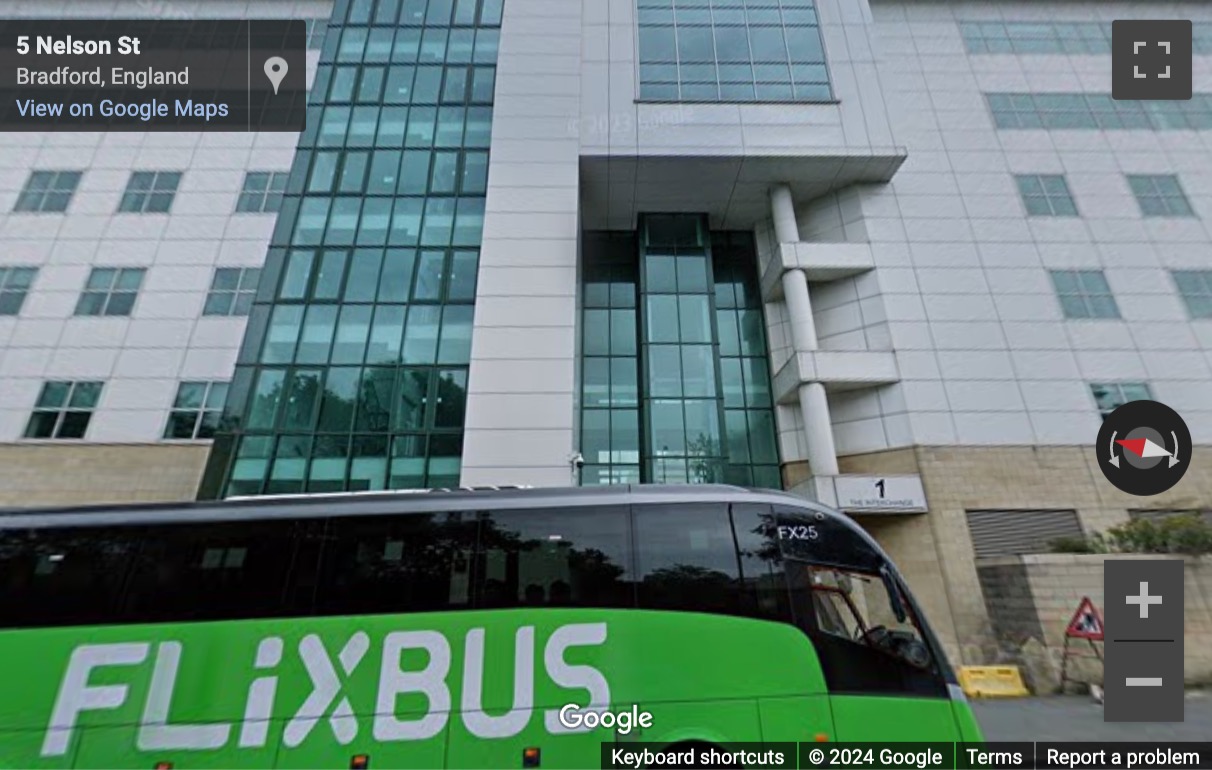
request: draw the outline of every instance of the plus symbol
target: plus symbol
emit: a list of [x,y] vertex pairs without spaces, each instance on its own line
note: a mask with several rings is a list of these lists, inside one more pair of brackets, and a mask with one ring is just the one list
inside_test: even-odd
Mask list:
[[1146,619],[1149,617],[1149,606],[1153,604],[1162,605],[1162,598],[1160,595],[1154,596],[1150,596],[1148,592],[1148,583],[1143,581],[1140,584],[1140,594],[1136,596],[1128,596],[1126,600],[1128,604],[1134,604],[1138,605],[1140,612],[1139,618]]

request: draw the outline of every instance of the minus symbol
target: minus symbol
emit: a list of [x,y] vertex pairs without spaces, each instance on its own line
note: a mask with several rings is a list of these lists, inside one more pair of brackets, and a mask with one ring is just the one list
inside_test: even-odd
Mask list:
[[1159,687],[1163,686],[1163,679],[1160,677],[1127,677],[1125,681],[1127,687]]

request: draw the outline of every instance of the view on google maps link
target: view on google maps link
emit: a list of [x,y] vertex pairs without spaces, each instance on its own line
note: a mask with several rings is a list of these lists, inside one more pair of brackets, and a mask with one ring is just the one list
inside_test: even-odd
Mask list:
[[0,0],[0,769],[261,770],[800,768],[821,770],[1212,770],[1212,4],[1184,0]]

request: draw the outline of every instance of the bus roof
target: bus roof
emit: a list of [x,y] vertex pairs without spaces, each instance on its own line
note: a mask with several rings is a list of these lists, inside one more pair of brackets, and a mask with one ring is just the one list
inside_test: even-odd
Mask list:
[[306,518],[477,510],[481,509],[544,508],[566,505],[589,506],[635,503],[685,503],[713,501],[781,504],[844,519],[848,517],[822,505],[785,492],[721,485],[615,485],[595,487],[505,488],[470,488],[246,497],[215,501],[80,506],[49,508],[0,508],[0,530],[25,528],[205,522],[253,519]]

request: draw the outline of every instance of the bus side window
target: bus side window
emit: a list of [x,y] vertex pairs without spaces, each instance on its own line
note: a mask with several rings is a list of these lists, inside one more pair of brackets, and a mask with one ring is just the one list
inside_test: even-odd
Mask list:
[[626,507],[610,507],[585,507],[572,512],[556,508],[546,509],[500,510],[481,514],[480,538],[476,556],[475,604],[478,609],[527,606],[546,607],[634,607],[634,600],[629,553],[628,521]]
[[[273,617],[293,614],[288,602],[288,584],[295,551],[296,521],[217,522],[200,525],[172,524],[144,528],[141,547],[126,594],[124,621],[135,622]],[[314,565],[300,565],[296,569],[314,569]]]
[[0,533],[0,627],[27,627],[47,625],[82,625],[112,622],[136,545],[134,528],[108,527],[89,527],[33,530],[5,530]]
[[794,616],[790,605],[786,573],[775,532],[772,511],[770,505],[734,504],[731,508],[733,526],[736,537],[743,584],[743,600],[748,614],[765,619],[794,624]]
[[316,584],[316,613],[321,615],[376,614],[439,611],[467,608],[470,598],[470,561],[477,537],[477,525],[473,513],[447,512],[416,515],[343,517],[330,519]]
[[675,610],[721,614],[744,614],[736,547],[726,504],[633,505],[636,539],[639,607],[644,608]]

